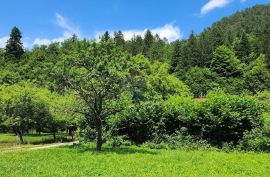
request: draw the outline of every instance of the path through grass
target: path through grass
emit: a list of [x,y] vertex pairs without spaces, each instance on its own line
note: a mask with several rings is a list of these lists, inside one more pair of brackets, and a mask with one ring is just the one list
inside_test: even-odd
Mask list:
[[[0,134],[0,151],[4,149],[12,148],[16,148],[27,147],[34,145],[45,144],[54,143],[53,136],[52,134],[46,134],[44,133],[40,135],[38,134],[29,134],[24,136],[25,145],[22,146],[18,144],[18,137],[13,134]],[[64,134],[58,134],[57,138],[57,142],[67,141],[71,141],[71,137],[69,137]]]

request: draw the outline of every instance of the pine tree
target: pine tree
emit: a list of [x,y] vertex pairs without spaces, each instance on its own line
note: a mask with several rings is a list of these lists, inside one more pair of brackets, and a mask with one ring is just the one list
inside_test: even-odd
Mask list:
[[138,54],[141,54],[143,51],[143,40],[141,36],[139,35],[134,36],[136,35],[134,35],[131,39],[131,40],[127,42],[127,50],[132,54],[130,55],[134,56]]
[[114,32],[114,41],[116,45],[117,46],[123,49],[125,49],[125,41],[123,33],[120,31],[116,32]]
[[242,34],[241,34],[239,42],[237,43],[235,47],[235,51],[237,56],[242,62],[247,63],[249,62],[245,59],[249,56],[251,49],[248,38],[245,32],[243,31],[242,30]]
[[160,38],[158,34],[156,34],[154,38],[154,41],[149,51],[147,56],[148,56],[149,59],[153,60],[157,60],[162,61],[164,56],[164,52],[165,42]]
[[11,32],[9,40],[8,39],[5,51],[5,57],[8,58],[12,58],[16,60],[20,60],[19,59],[23,54],[24,53],[23,44],[21,41],[22,36],[20,30],[16,27],[14,27]]
[[199,51],[197,38],[194,33],[193,30],[187,42],[187,46],[188,58],[187,57],[188,61],[187,62],[189,66],[203,66],[203,63],[200,63],[200,55]]
[[147,56],[150,49],[151,48],[154,41],[154,37],[151,32],[150,30],[147,30],[144,37],[144,44],[143,53],[146,57]]
[[101,38],[101,40],[106,42],[110,40],[111,39],[110,35],[108,31],[106,31]]
[[173,73],[176,69],[180,61],[181,57],[181,49],[182,45],[180,40],[178,40],[174,42],[173,47],[173,53],[172,57],[171,64],[169,71],[171,73]]

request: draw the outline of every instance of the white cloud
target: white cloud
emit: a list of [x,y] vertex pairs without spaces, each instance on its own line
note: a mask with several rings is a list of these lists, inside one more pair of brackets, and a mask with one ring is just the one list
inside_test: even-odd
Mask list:
[[[233,2],[235,0],[209,0],[201,9],[200,15],[202,16],[217,8],[221,8],[225,7],[229,4]],[[248,0],[240,0],[241,3],[244,3]]]
[[217,8],[221,8],[226,6],[233,1],[229,0],[209,0],[209,2],[204,5],[201,9],[201,10],[200,14],[203,15],[204,15]]
[[64,33],[67,34],[72,34],[70,35],[76,34],[79,38],[81,35],[81,33],[79,27],[76,26],[69,22],[68,19],[62,16],[58,13],[56,13],[56,17],[57,25],[65,30]]
[[[161,37],[159,38],[166,38],[169,42],[173,41],[177,39],[181,39],[183,36],[183,35],[179,27],[172,24],[165,24],[164,26],[151,29],[148,29],[154,34],[157,34]],[[135,35],[139,35],[143,36],[146,32],[148,30],[147,28],[145,29],[140,29],[126,30],[122,31],[122,32],[124,36],[125,40],[129,40]],[[97,32],[96,35],[96,39],[99,39],[100,36],[104,34],[104,31],[100,32]],[[113,34],[113,31],[115,30],[110,30],[110,34]]]
[[48,45],[53,42],[62,42],[66,39],[70,38],[73,34],[78,35],[76,36],[81,37],[82,35],[80,31],[79,27],[76,26],[72,24],[69,20],[58,13],[55,14],[56,20],[56,25],[63,29],[62,36],[55,38],[51,39],[45,38],[38,38],[34,39],[34,41],[32,45]]
[[0,40],[0,48],[5,48],[7,40],[9,39],[9,36],[3,36],[5,37],[1,37]]

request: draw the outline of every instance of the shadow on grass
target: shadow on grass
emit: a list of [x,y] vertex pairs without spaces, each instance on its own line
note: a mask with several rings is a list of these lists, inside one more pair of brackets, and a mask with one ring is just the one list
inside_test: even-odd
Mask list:
[[121,154],[137,154],[135,153],[144,154],[148,154],[155,155],[159,153],[152,151],[135,147],[131,146],[115,147],[103,147],[101,151],[99,152],[97,152],[95,146],[94,146],[91,144],[77,144],[75,145],[74,145],[66,147],[64,148],[68,148],[77,152],[83,153],[86,152],[90,152],[94,154],[108,154],[112,153]]
[[47,137],[45,136],[49,137],[47,136],[52,136],[52,134],[46,133],[43,133],[39,134],[26,134],[27,137]]
[[26,144],[30,144],[36,145],[45,144],[60,143],[70,142],[74,141],[74,140],[66,138],[62,138],[60,137],[55,140],[53,139],[44,139],[37,141],[31,142],[31,141],[28,143],[26,140]]

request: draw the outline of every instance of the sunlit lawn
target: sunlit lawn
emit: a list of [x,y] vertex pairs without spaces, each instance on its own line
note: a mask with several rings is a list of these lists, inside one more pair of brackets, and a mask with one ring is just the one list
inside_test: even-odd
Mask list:
[[61,147],[57,148],[32,151],[28,151],[12,152],[0,154],[0,176],[12,176],[16,177],[23,176],[55,176],[53,177],[70,176],[76,177],[85,176],[132,176],[130,177],[139,176],[166,176],[170,177],[177,176],[222,176],[226,177],[231,176],[259,176],[257,177],[269,176],[270,172],[270,154],[264,153],[230,153],[211,151],[194,151],[172,150],[153,150],[137,147],[125,147],[113,149],[105,147],[101,153],[94,152],[94,145],[76,145],[71,147]]

